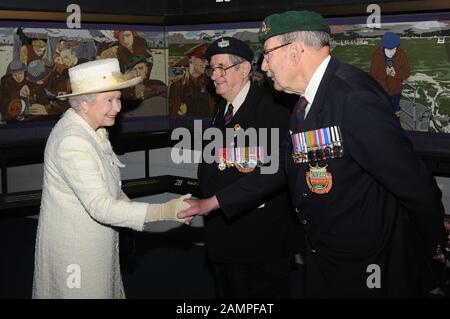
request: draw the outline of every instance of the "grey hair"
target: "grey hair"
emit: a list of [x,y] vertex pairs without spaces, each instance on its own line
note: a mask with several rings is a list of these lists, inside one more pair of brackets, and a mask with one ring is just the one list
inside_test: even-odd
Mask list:
[[71,107],[75,110],[79,110],[80,106],[82,101],[85,101],[89,103],[92,103],[96,101],[98,93],[92,93],[90,94],[86,94],[75,96],[69,97],[68,101]]
[[280,39],[283,44],[298,41],[309,47],[316,49],[320,49],[326,46],[330,46],[331,37],[327,32],[319,31],[296,31],[280,35]]
[[[233,54],[229,54],[229,58],[231,65],[238,64],[238,65],[235,66],[238,70],[240,66],[240,64],[237,63],[249,62],[251,64],[249,61],[239,56]],[[253,72],[252,73],[252,68],[251,66],[250,71],[248,77],[250,78]]]

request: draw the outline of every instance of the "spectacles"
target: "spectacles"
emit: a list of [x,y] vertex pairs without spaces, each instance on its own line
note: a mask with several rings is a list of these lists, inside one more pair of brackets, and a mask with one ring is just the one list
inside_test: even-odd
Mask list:
[[238,63],[237,63],[225,68],[221,66],[215,67],[213,67],[209,66],[205,68],[205,74],[209,77],[211,77],[215,71],[217,71],[219,76],[220,77],[225,76],[227,70],[240,64],[244,62],[240,62]]
[[263,50],[262,53],[265,59],[266,57],[267,59],[267,55],[272,52],[278,49],[291,44],[293,42],[289,42],[284,44],[265,50]]

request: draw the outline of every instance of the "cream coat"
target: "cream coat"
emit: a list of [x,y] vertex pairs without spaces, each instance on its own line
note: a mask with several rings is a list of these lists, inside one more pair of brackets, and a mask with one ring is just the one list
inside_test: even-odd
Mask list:
[[119,261],[119,236],[113,226],[124,227],[142,231],[148,204],[121,200],[121,181],[119,167],[123,166],[113,152],[105,129],[101,128],[95,131],[73,110],[69,109],[52,130],[46,145],[44,163],[44,180],[35,251],[35,264],[33,284],[33,298],[122,298],[123,289]]

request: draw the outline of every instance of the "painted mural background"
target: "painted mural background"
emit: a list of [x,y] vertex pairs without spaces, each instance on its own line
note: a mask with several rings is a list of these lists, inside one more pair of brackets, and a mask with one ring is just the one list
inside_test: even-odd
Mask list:
[[[28,137],[26,129],[48,133],[49,129],[68,107],[67,102],[56,99],[57,95],[69,92],[68,69],[73,66],[90,60],[113,57],[120,59],[121,72],[132,72],[143,77],[144,81],[137,87],[123,91],[122,132],[159,130],[182,126],[196,118],[209,119],[214,116],[216,97],[212,82],[203,74],[207,62],[201,58],[209,43],[223,36],[233,36],[247,42],[256,54],[253,63],[256,80],[265,81],[265,75],[259,70],[261,50],[257,35],[259,23],[250,23],[162,27],[122,26],[100,25],[83,25],[84,29],[64,29],[61,24],[44,25],[36,23],[0,22],[0,140]],[[437,15],[423,14],[391,16],[383,21],[380,29],[368,28],[365,24],[365,17],[329,19],[332,30],[332,55],[342,61],[356,66],[368,72],[372,55],[380,45],[380,38],[386,31],[393,31],[401,37],[400,47],[406,52],[411,68],[411,75],[406,81],[401,103],[402,111],[400,119],[403,127],[408,130],[450,133],[450,13],[441,13]]]

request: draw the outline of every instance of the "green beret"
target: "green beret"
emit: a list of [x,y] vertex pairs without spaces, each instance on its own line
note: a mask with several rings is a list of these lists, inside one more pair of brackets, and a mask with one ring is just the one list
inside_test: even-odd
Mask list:
[[330,34],[330,27],[323,17],[318,13],[311,11],[289,11],[279,14],[273,14],[265,18],[259,31],[259,39],[261,43],[264,43],[268,38],[287,33],[298,31],[323,31]]

